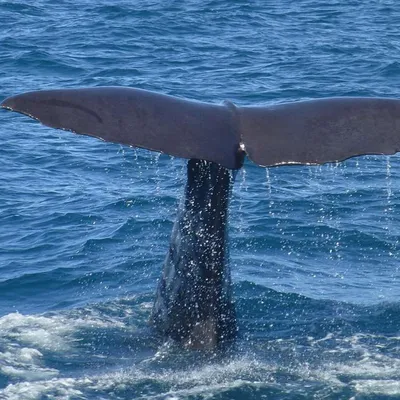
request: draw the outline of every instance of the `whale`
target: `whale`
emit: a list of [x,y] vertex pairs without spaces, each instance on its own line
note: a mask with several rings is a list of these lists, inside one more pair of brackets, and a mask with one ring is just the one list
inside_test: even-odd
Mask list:
[[237,335],[237,319],[233,297],[229,260],[228,227],[230,194],[236,173],[244,164],[245,158],[262,167],[303,164],[312,165],[341,161],[356,156],[374,154],[394,154],[400,151],[400,100],[391,98],[336,97],[266,105],[239,106],[227,100],[219,104],[200,102],[140,89],[123,87],[96,87],[89,88],[42,90],[19,94],[5,99],[1,104],[2,108],[21,113],[39,121],[46,126],[91,136],[103,140],[151,150],[187,159],[187,182],[172,232],[169,247],[157,287],[150,323],[162,336],[188,348],[210,350],[223,347],[234,341]]

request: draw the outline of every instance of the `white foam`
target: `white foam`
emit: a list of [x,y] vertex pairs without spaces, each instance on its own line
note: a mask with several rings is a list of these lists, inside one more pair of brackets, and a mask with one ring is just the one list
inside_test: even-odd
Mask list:
[[[54,377],[50,379],[12,384],[8,385],[2,393],[8,400],[23,399],[57,398],[61,400],[85,398],[88,392],[96,392],[101,399],[111,395],[118,397],[120,392],[124,393],[138,386],[143,387],[143,382],[149,383],[143,393],[136,393],[135,398],[140,399],[167,399],[172,400],[196,396],[208,397],[238,388],[245,387],[257,390],[272,388],[286,393],[306,390],[309,381],[322,384],[334,391],[349,386],[357,398],[357,394],[377,394],[395,396],[400,396],[400,381],[394,377],[398,372],[398,359],[387,366],[388,359],[382,359],[380,364],[376,364],[376,360],[369,362],[365,361],[361,363],[341,363],[325,365],[319,369],[306,364],[300,369],[286,369],[278,364],[267,364],[243,357],[243,358],[224,363],[209,364],[193,368],[185,368],[181,370],[165,369],[155,371],[147,365],[143,370],[140,365],[129,369],[115,373],[79,378],[62,378]],[[286,371],[293,375],[291,382],[281,382],[275,378]],[[351,379],[343,383],[339,377],[344,374]],[[162,393],[158,392],[160,386],[164,388]],[[155,384],[151,389],[153,380]],[[392,374],[393,378],[388,378]]]
[[24,379],[28,381],[48,379],[58,375],[60,371],[45,366],[43,360],[43,352],[49,352],[61,354],[73,352],[74,346],[80,340],[74,336],[77,331],[90,327],[91,329],[95,328],[120,327],[123,323],[112,319],[104,320],[94,312],[90,312],[86,316],[63,315],[55,315],[51,316],[39,315],[23,315],[19,313],[12,313],[0,318],[0,372],[12,379]]
[[8,385],[3,392],[6,400],[29,400],[42,399],[43,397],[61,400],[80,399],[84,399],[85,397],[81,391],[75,388],[76,384],[75,380],[71,378],[65,379],[54,379],[47,381],[40,381],[32,383],[30,382],[26,382]]
[[[273,380],[265,379],[260,381],[256,379],[250,379],[250,375],[260,369],[265,373],[266,367],[255,362],[246,360],[238,360],[230,363],[217,365],[208,365],[199,369],[174,371],[170,370],[155,372],[134,368],[115,373],[82,378],[55,378],[47,380],[10,384],[1,393],[9,400],[30,400],[46,398],[55,398],[63,400],[86,398],[85,392],[96,392],[100,398],[107,398],[112,393],[117,394],[133,388],[140,382],[152,380],[169,388],[164,393],[155,393],[150,390],[146,393],[136,394],[135,399],[167,399],[172,400],[195,395],[210,395],[222,392],[245,385],[260,387],[273,384]],[[248,375],[248,379],[237,375]]]
[[1,337],[15,340],[20,343],[25,343],[32,344],[37,348],[55,351],[67,351],[73,344],[74,340],[70,335],[80,329],[89,327],[94,328],[123,327],[123,323],[117,320],[111,319],[106,320],[92,311],[89,315],[75,317],[74,315],[65,316],[61,315],[46,316],[42,315],[23,315],[19,313],[12,313],[0,318],[0,333]]
[[[357,334],[350,337],[337,340],[337,344],[335,348],[335,353],[345,355],[347,360],[338,362],[331,362],[323,367],[321,371],[316,371],[315,377],[320,380],[352,387],[355,391],[361,394],[380,394],[400,396],[400,359],[393,356],[393,352],[388,355],[380,351],[384,346],[399,342],[399,337],[386,337],[378,335],[362,334]],[[370,345],[375,342],[381,344]],[[346,381],[341,382],[344,376]]]
[[53,377],[58,375],[58,371],[54,369],[48,368],[41,366],[41,360],[42,354],[37,349],[27,348],[9,348],[8,351],[0,352],[0,360],[1,364],[0,369],[1,373],[12,378],[22,378],[29,381]]
[[400,380],[378,380],[370,379],[368,380],[357,380],[353,382],[355,388],[360,394],[377,395],[396,396],[397,399],[400,395]]
[[[329,390],[340,390],[346,386],[355,394],[376,394],[400,396],[400,359],[395,358],[392,351],[385,353],[384,348],[396,346],[400,338],[360,334],[346,337],[329,334],[319,339],[308,337],[308,349],[320,354],[319,360],[327,359],[325,364],[318,364],[296,361],[296,353],[300,351],[296,339],[282,339],[271,341],[264,347],[257,347],[256,354],[292,354],[294,358],[288,366],[278,358],[276,363],[257,360],[251,357],[239,356],[235,359],[223,362],[212,362],[191,368],[161,368],[165,360],[169,366],[172,357],[176,356],[174,349],[163,348],[149,359],[137,363],[134,367],[118,372],[87,376],[71,377],[62,376],[62,372],[48,366],[44,354],[49,351],[63,358],[79,351],[79,329],[98,328],[100,333],[105,328],[125,327],[121,320],[90,310],[74,310],[68,314],[29,316],[14,313],[0,318],[0,372],[9,378],[10,384],[0,391],[0,398],[25,400],[29,399],[56,398],[60,400],[86,398],[88,392],[94,392],[105,397],[145,386],[142,398],[166,399],[173,400],[184,397],[199,396],[206,397],[244,386],[257,390],[272,387],[283,392],[302,390],[311,382],[324,386]],[[278,379],[283,373],[292,377],[289,381]],[[103,355],[92,354],[92,360]],[[161,386],[163,394],[159,392]]]

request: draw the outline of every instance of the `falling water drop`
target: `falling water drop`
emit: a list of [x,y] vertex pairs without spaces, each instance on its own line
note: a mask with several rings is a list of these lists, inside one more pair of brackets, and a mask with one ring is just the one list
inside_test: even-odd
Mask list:
[[390,158],[388,155],[386,158],[386,188],[387,194],[388,208],[390,208],[391,199],[392,195],[392,186],[391,171],[391,167]]
[[271,183],[271,179],[270,175],[269,168],[265,168],[266,174],[266,185],[267,191],[269,195],[269,199],[271,196],[272,190]]
[[239,187],[240,187],[240,191],[244,191],[243,190],[247,192],[248,188],[247,182],[246,179],[246,169],[244,168],[243,167],[240,171],[241,179]]
[[155,174],[156,192],[158,198],[160,195],[160,183],[161,179],[160,178],[159,161],[161,154],[161,153],[154,152],[151,157],[151,164],[155,165]]
[[137,171],[137,175],[140,179],[142,176],[142,169],[140,161],[139,163],[139,158],[138,149],[136,148],[133,149],[134,155],[135,170]]
[[243,231],[244,224],[243,211],[243,203],[244,205],[243,197],[248,188],[246,180],[246,170],[245,168],[241,168],[240,173],[240,177],[239,192],[238,190],[239,196],[239,208],[238,206],[239,215],[238,213],[239,219],[239,231],[242,235]]

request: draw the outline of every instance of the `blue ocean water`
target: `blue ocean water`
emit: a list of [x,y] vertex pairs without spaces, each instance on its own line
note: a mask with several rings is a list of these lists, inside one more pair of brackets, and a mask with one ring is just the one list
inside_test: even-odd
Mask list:
[[[400,398],[400,259],[399,255],[400,155],[359,157],[339,164],[314,167],[293,166],[264,169],[247,162],[236,179],[230,212],[231,261],[240,332],[236,346],[227,354],[200,354],[180,349],[158,339],[146,325],[184,183],[186,161],[46,128],[26,117],[2,111],[0,117],[0,399],[375,399]],[[65,0],[7,1],[0,1],[0,98],[29,90],[85,86],[126,85],[214,103],[228,99],[238,104],[265,104],[331,96],[369,96],[400,97],[400,8],[395,0],[370,2],[301,0],[237,1],[108,1]]]

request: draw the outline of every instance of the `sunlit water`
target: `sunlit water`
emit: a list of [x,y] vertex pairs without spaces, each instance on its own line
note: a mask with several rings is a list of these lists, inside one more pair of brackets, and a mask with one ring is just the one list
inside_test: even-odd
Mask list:
[[[292,166],[264,169],[247,162],[236,178],[230,213],[231,260],[240,331],[236,345],[225,354],[199,354],[180,349],[154,335],[147,322],[185,178],[185,161],[45,128],[32,120],[3,111],[0,115],[0,398],[11,399],[311,399],[383,399],[400,397],[400,330],[399,245],[400,157],[361,157],[340,164],[315,167]],[[234,1],[142,1],[0,1],[0,98],[24,91],[47,88],[110,85],[127,85],[215,103],[228,99],[238,104],[266,104],[310,98],[353,95],[399,97],[400,81],[400,9],[395,1],[364,2],[354,1]]]

